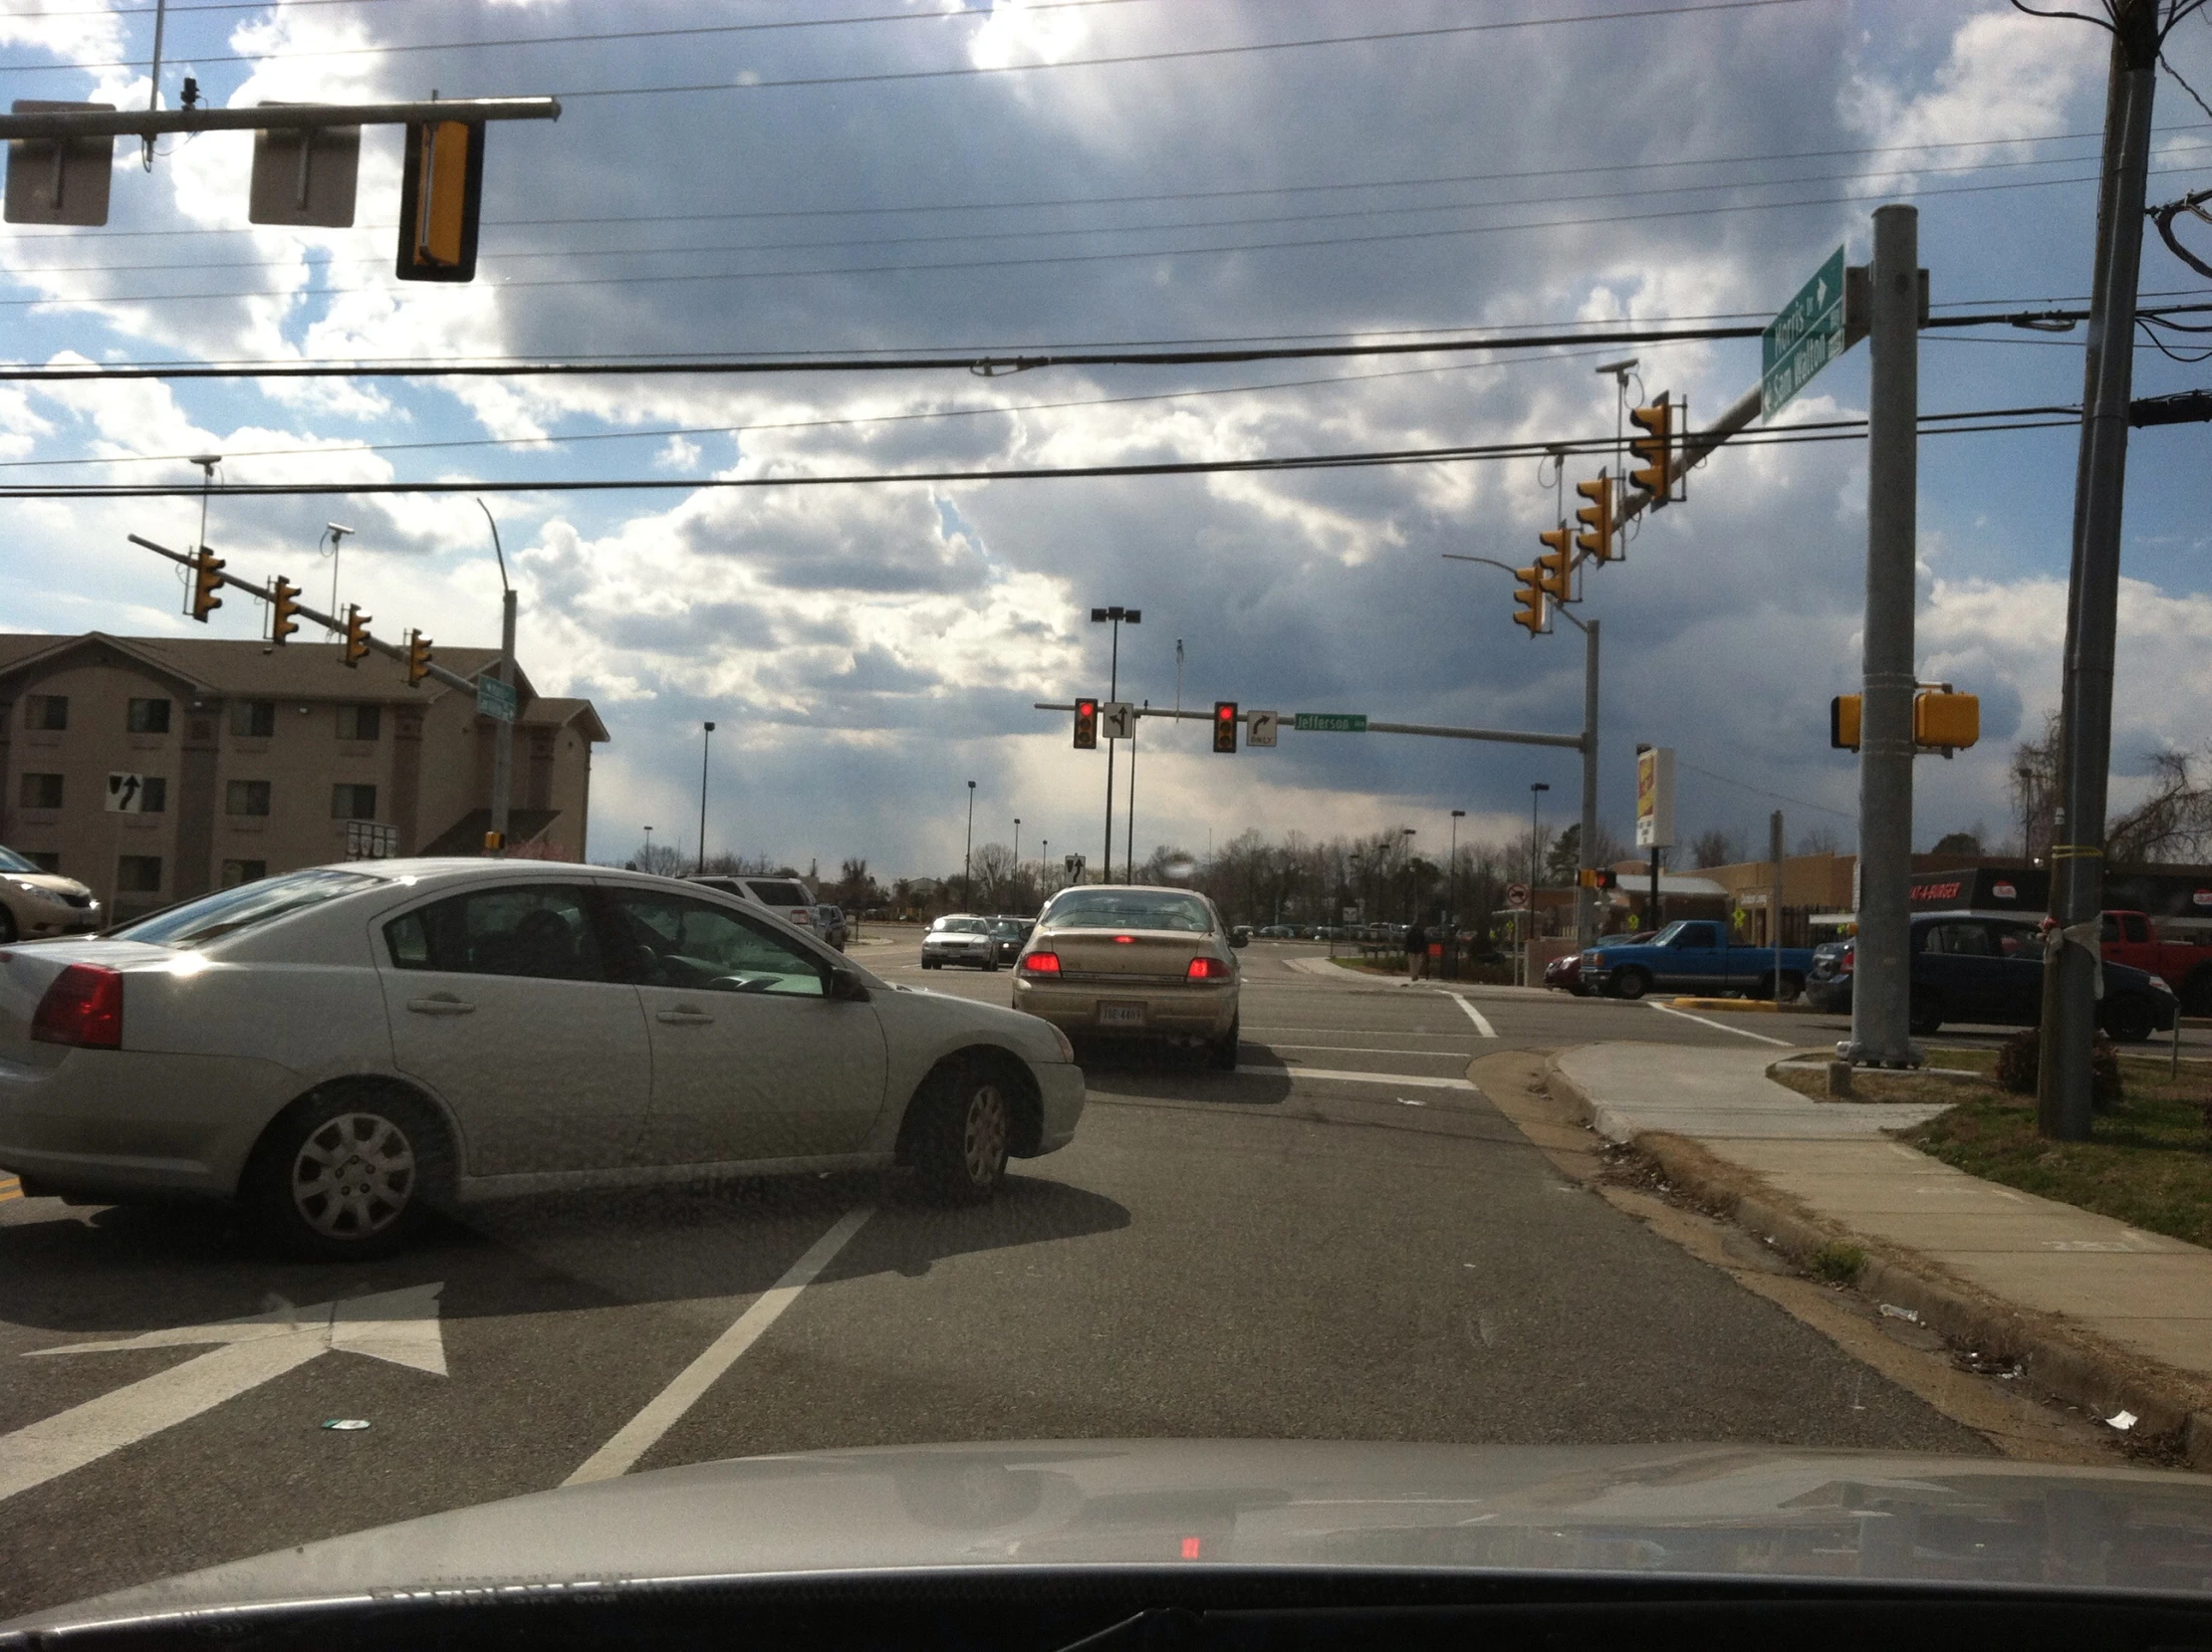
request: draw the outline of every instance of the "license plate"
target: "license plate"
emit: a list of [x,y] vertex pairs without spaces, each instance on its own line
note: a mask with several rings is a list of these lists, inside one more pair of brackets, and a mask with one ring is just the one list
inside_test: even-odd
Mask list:
[[1144,1024],[1145,1008],[1141,1003],[1102,1003],[1099,1008],[1099,1018],[1102,1025],[1112,1027],[1140,1027]]

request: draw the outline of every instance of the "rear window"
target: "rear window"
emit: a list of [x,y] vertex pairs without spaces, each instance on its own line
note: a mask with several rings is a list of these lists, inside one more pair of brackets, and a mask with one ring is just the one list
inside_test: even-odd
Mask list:
[[1092,889],[1065,891],[1054,900],[1041,922],[1059,928],[1147,929],[1210,934],[1214,927],[1208,906],[1198,897],[1165,891]]
[[248,883],[188,901],[113,931],[116,937],[178,948],[196,945],[321,904],[328,900],[382,884],[385,880],[360,873],[329,869],[310,869]]
[[784,907],[794,907],[812,905],[811,898],[803,885],[793,881],[753,880],[749,886],[756,897],[766,905]]
[[936,920],[931,928],[938,932],[982,933],[988,931],[988,925],[981,918],[957,917],[947,917]]

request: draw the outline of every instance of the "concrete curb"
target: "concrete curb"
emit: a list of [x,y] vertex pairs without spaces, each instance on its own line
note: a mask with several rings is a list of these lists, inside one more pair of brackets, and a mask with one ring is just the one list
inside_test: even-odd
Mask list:
[[[1652,1158],[1674,1184],[1802,1265],[1829,1243],[1847,1242],[1867,1255],[1854,1286],[1865,1297],[1916,1311],[1921,1322],[1953,1342],[1969,1344],[2020,1362],[2024,1373],[2043,1391],[2103,1417],[2124,1409],[2137,1414],[2137,1437],[2172,1439],[2190,1468],[2212,1473],[2212,1410],[2198,1409],[2201,1384],[2141,1356],[2126,1354],[2082,1331],[2062,1331],[2042,1317],[1970,1293],[1931,1270],[1915,1268],[1908,1254],[1805,1211],[1781,1193],[1747,1193],[1714,1172],[1712,1153],[1694,1141],[1671,1134],[1629,1131],[1614,1113],[1595,1105],[1563,1071],[1556,1054],[1546,1062],[1546,1081],[1608,1140],[1631,1146]],[[1736,1176],[1764,1185],[1756,1173],[1739,1169]]]
[[1782,1007],[1770,1000],[1726,998],[1678,997],[1669,1000],[1672,1007],[1679,1009],[1732,1011],[1742,1013],[1780,1013]]

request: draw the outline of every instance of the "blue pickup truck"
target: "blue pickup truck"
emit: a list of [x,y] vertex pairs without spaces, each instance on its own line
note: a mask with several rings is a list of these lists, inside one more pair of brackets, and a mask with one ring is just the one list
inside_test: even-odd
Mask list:
[[[1580,980],[1592,993],[1633,1000],[1656,988],[1708,997],[1738,992],[1757,999],[1774,996],[1777,961],[1775,948],[1732,942],[1727,926],[1714,920],[1677,920],[1645,940],[1609,939],[1581,954]],[[1812,949],[1784,947],[1780,953],[1781,998],[1797,998],[1812,968]]]

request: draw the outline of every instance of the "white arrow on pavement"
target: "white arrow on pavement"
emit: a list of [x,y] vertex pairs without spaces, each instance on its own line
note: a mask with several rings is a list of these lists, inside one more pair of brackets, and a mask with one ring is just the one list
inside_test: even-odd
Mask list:
[[119,1340],[75,1343],[33,1352],[35,1357],[218,1343],[215,1350],[0,1437],[0,1501],[9,1498],[200,1414],[329,1351],[353,1352],[442,1376],[447,1374],[437,1309],[443,1281],[342,1301],[297,1308],[283,1301],[266,1313],[240,1319],[158,1330]]

